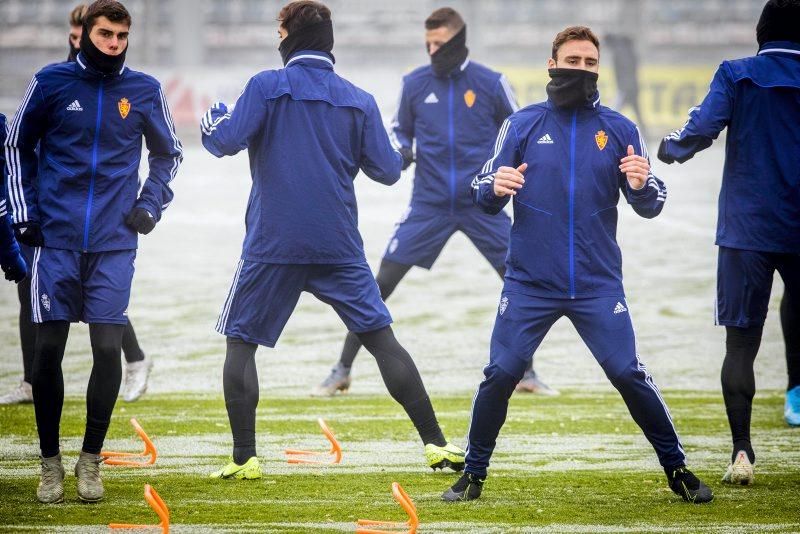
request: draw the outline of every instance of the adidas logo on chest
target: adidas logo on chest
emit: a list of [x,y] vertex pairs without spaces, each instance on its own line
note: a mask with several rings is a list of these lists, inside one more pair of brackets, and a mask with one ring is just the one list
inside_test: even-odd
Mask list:
[[435,104],[439,102],[438,98],[434,92],[432,92],[425,98],[424,103],[427,104]]
[[81,105],[77,99],[67,106],[66,110],[69,111],[83,111],[83,109]]
[[554,144],[554,140],[552,138],[549,133],[547,133],[538,139],[537,144]]

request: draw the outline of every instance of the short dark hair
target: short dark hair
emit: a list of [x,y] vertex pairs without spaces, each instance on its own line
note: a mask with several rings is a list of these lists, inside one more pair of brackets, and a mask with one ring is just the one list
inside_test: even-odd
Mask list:
[[553,60],[557,60],[557,53],[562,45],[569,41],[578,40],[583,40],[592,42],[596,46],[599,54],[600,45],[599,40],[597,37],[589,27],[581,26],[571,26],[558,33],[553,42],[551,56]]
[[132,19],[130,14],[122,3],[115,0],[97,0],[89,5],[83,16],[83,24],[91,31],[96,21],[100,17],[105,17],[110,21],[116,23],[123,23],[130,27],[132,23]]
[[277,20],[284,29],[290,34],[295,31],[309,25],[329,20],[331,19],[331,12],[329,8],[320,2],[309,0],[300,0],[291,2],[283,7],[279,13]]
[[69,24],[72,26],[82,26],[84,18],[87,8],[86,4],[81,3],[74,7],[70,13],[69,18]]
[[445,7],[434,10],[431,14],[425,21],[425,26],[426,30],[432,30],[443,26],[455,32],[459,32],[465,25],[464,20],[458,12],[452,8],[448,7]]

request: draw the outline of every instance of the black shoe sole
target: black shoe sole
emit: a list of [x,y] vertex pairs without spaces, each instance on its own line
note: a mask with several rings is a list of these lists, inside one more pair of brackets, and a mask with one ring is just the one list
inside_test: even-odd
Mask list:
[[430,466],[432,470],[436,471],[438,469],[444,470],[445,468],[449,468],[456,472],[460,472],[464,470],[465,464],[464,462],[458,462],[454,463],[447,459],[443,459],[443,460]]

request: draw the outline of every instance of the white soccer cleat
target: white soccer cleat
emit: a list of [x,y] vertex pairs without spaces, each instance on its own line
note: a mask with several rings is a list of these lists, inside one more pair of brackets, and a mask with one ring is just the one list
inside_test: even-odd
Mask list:
[[148,380],[153,363],[151,358],[146,356],[143,360],[136,362],[126,363],[125,374],[125,379],[123,393],[123,399],[127,402],[133,402],[139,399],[147,390]]
[[725,474],[722,479],[723,482],[742,485],[750,485],[754,483],[754,466],[750,461],[745,451],[741,450],[737,452],[735,461],[729,465]]
[[313,388],[311,392],[311,397],[332,397],[338,392],[347,393],[352,381],[350,374],[350,369],[343,366],[341,362],[337,362],[334,368],[332,368],[330,375],[321,383]]
[[32,387],[30,383],[22,380],[19,385],[10,392],[0,398],[0,405],[4,405],[28,403],[32,403],[33,401]]

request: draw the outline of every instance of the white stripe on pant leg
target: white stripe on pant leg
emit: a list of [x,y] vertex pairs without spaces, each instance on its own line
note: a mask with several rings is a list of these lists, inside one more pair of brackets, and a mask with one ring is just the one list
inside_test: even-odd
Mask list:
[[633,319],[627,299],[622,299],[628,309],[629,318],[634,336],[635,348],[635,354],[638,369],[644,373],[645,377],[645,382],[648,386],[656,395],[663,408],[669,422],[677,439],[678,449],[686,461],[686,454],[681,442],[680,437],[675,426],[668,407],[661,394],[659,389],[655,384],[644,363],[641,361],[638,350],[638,342],[633,323]]
[[32,322],[37,323],[41,323],[41,312],[38,294],[39,279],[38,274],[38,264],[40,257],[41,247],[34,247],[34,254],[32,270],[31,289],[31,294]]
[[230,289],[223,307],[223,310],[219,317],[216,329],[218,333],[224,334],[224,330],[227,323],[228,316],[240,274],[243,264],[243,260],[239,260]]

